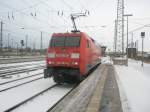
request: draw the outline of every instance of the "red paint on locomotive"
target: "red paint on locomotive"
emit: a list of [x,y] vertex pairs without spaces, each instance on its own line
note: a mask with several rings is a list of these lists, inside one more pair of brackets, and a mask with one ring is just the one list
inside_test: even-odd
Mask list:
[[48,77],[52,76],[53,77],[55,82],[59,83],[64,82],[71,82],[75,79],[80,80],[84,77],[86,76],[90,69],[91,69],[95,66],[100,63],[101,59],[101,48],[99,44],[90,37],[84,33],[82,32],[75,32],[73,33],[54,33],[51,38],[49,47],[48,48],[46,58],[47,68],[45,71],[44,76],[45,78]]

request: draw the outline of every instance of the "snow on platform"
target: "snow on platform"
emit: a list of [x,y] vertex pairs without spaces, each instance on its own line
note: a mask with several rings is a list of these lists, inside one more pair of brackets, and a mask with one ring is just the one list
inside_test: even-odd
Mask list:
[[150,64],[148,64],[144,63],[144,67],[141,67],[141,63],[140,61],[130,60],[129,58],[129,65],[127,66],[119,66],[117,65],[115,66],[117,74],[119,85],[120,92],[121,94],[123,89],[123,91],[125,96],[120,95],[120,96],[125,98],[122,98],[122,103],[124,108],[124,112],[150,112]]
[[78,87],[76,88],[68,95],[53,108],[49,111],[47,112],[100,112],[98,111],[105,112],[122,112],[122,108],[117,83],[115,79],[115,72],[113,64],[107,63],[106,64],[107,60],[104,61],[104,63],[97,67],[97,69],[91,73],[89,77],[87,77],[84,81],[80,83]]

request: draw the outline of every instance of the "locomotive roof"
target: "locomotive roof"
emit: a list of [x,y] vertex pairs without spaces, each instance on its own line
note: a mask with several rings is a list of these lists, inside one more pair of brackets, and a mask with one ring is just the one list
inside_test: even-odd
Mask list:
[[79,36],[86,33],[82,32],[67,32],[65,33],[53,33],[52,37],[53,36]]
[[84,32],[68,32],[64,33],[53,33],[52,36],[55,37],[68,36],[77,36],[86,35],[86,37],[90,39],[96,44],[98,45],[96,46],[102,46],[100,44],[96,42],[93,38],[89,36]]

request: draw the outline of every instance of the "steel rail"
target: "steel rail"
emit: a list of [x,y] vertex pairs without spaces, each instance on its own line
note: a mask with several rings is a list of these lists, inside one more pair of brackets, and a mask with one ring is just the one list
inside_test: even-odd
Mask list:
[[[33,63],[31,64],[24,64],[13,66],[7,66],[3,67],[5,66],[1,67],[0,66],[0,70],[11,69],[19,67],[31,66],[29,65],[31,65],[32,67]],[[36,63],[35,62],[35,64],[36,64]],[[39,64],[38,63],[38,65],[39,65]]]
[[17,108],[26,103],[29,101],[30,101],[35,98],[50,90],[55,87],[59,85],[57,84],[55,84],[50,87],[40,92],[25,100],[19,103],[4,111],[5,112],[9,112],[16,109]]
[[13,86],[0,90],[0,92],[3,92],[17,87],[30,83],[44,78],[43,76],[38,78],[22,83],[14,86]]
[[25,69],[21,69],[14,71],[10,71],[3,73],[5,72],[1,73],[3,75],[0,75],[0,77],[4,77],[9,75],[13,75],[26,72],[34,71],[39,69],[43,69],[45,67],[44,66],[32,68]]
[[37,73],[39,74],[36,74],[24,77],[13,80],[1,83],[0,84],[1,85],[7,84],[13,82],[17,81],[28,78],[32,77],[43,74],[41,73]]

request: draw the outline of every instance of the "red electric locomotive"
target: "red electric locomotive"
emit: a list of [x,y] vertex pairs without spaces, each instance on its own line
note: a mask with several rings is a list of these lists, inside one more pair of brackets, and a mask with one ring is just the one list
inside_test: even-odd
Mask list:
[[97,43],[93,39],[83,32],[72,32],[70,33],[54,33],[51,38],[47,52],[46,59],[47,68],[44,71],[44,76],[45,78],[50,77],[52,76],[55,82],[58,83],[62,83],[64,82],[71,83],[75,81],[81,81],[87,74],[92,68],[101,62],[101,46]]

